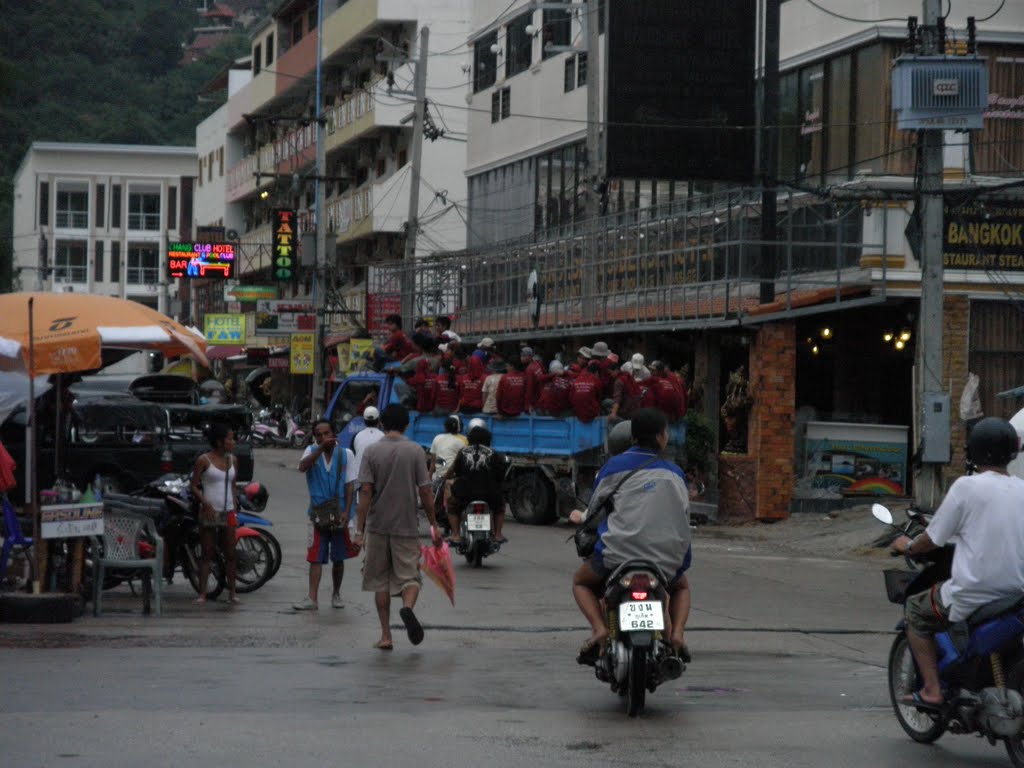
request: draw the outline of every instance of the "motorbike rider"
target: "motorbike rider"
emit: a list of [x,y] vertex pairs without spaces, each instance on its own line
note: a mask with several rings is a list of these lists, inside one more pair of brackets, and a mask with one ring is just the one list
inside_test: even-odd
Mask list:
[[446,480],[453,480],[452,493],[448,506],[448,518],[452,533],[451,543],[458,544],[460,540],[461,513],[469,502],[480,500],[486,501],[492,512],[495,541],[506,544],[507,540],[503,535],[504,514],[504,501],[502,489],[506,468],[505,455],[491,448],[492,434],[483,421],[473,419],[468,435],[469,445],[459,451],[445,476]]
[[428,470],[432,477],[439,468],[446,468],[451,465],[459,451],[468,444],[467,438],[461,434],[461,419],[456,415],[450,415],[445,420],[443,425],[444,431],[433,438],[429,451]]
[[971,429],[967,447],[968,459],[977,466],[977,474],[960,477],[952,485],[925,532],[912,539],[901,535],[891,544],[893,551],[910,556],[920,555],[952,542],[956,544],[949,579],[907,599],[905,609],[908,642],[921,674],[922,688],[903,698],[900,703],[925,708],[937,708],[943,704],[944,698],[940,683],[934,635],[948,628],[951,623],[965,620],[976,610],[999,599],[1024,593],[1024,481],[1007,473],[1007,465],[1020,450],[1020,437],[1008,421],[987,416]]
[[[569,521],[578,524],[599,511],[609,494],[614,492],[611,511],[598,529],[599,539],[592,556],[583,562],[573,577],[573,596],[591,627],[592,635],[580,650],[580,662],[591,663],[597,659],[609,633],[600,601],[607,577],[621,564],[632,559],[647,559],[658,565],[668,578],[669,613],[665,634],[668,643],[686,662],[690,658],[684,642],[684,631],[691,604],[691,590],[686,572],[691,565],[690,502],[684,474],[678,465],[659,456],[669,444],[668,420],[660,410],[651,408],[634,411],[630,422],[621,422],[609,437],[609,448],[614,454],[598,472],[593,495],[586,511],[573,510]],[[623,451],[624,433],[627,427],[636,444]]]

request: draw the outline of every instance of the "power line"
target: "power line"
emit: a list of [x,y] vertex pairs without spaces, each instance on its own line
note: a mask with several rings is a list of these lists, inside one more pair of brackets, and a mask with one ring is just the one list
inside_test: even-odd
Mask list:
[[856,23],[875,24],[889,22],[906,22],[906,17],[891,17],[879,19],[860,19],[847,16],[832,11],[824,7],[814,0],[805,0],[808,4],[822,12],[839,19]]
[[992,19],[1002,11],[1005,5],[1006,0],[1001,0],[999,5],[994,12],[987,16],[982,18],[978,18],[974,21],[977,23],[985,22]]

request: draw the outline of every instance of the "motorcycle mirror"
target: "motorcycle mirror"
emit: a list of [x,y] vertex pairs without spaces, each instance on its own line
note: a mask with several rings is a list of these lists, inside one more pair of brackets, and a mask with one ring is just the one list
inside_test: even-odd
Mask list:
[[893,517],[890,511],[884,506],[878,503],[874,503],[871,509],[873,516],[879,521],[887,525],[893,526]]

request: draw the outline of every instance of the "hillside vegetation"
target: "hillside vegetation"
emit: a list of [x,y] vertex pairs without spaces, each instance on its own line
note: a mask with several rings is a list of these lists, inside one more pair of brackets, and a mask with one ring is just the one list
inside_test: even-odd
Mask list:
[[197,99],[197,92],[229,61],[249,48],[244,35],[231,35],[205,60],[178,68],[184,44],[189,42],[200,19],[191,0],[0,0],[0,290],[10,285],[11,224],[11,185],[14,173],[33,141],[95,142],[141,144],[194,145],[195,127],[219,105]]

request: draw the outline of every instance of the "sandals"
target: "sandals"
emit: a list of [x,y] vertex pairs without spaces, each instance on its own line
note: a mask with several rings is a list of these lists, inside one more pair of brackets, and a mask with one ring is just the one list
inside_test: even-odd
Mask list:
[[920,711],[935,712],[940,712],[946,702],[929,702],[924,700],[920,695],[920,691],[916,691],[904,696],[898,700],[901,705],[914,707]]
[[597,661],[600,657],[602,652],[602,642],[587,641],[581,648],[576,660],[580,665],[595,666]]

